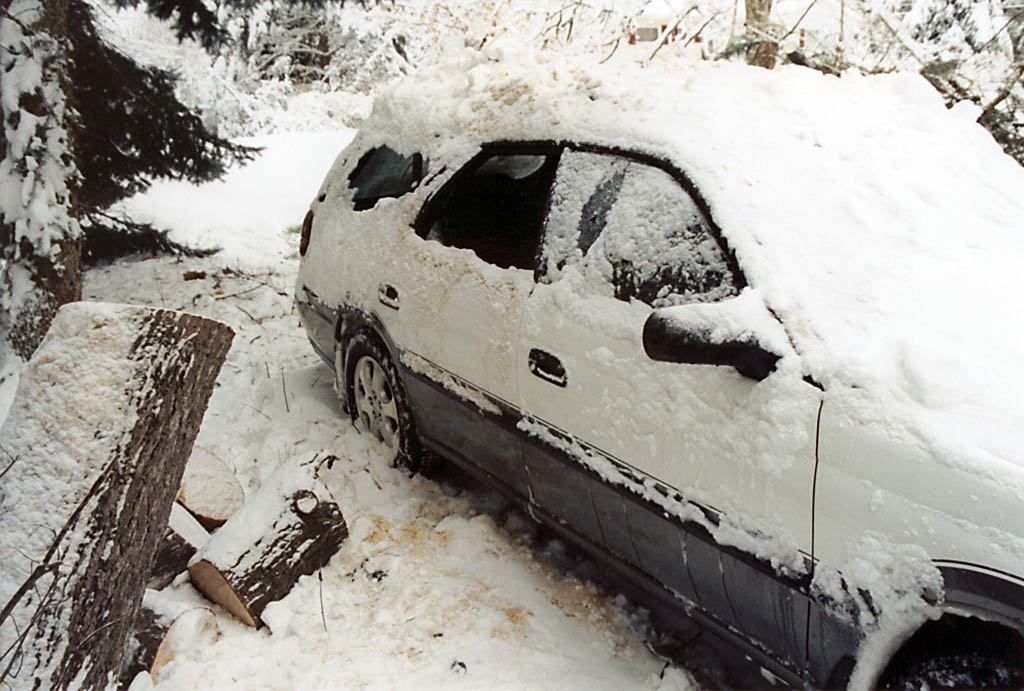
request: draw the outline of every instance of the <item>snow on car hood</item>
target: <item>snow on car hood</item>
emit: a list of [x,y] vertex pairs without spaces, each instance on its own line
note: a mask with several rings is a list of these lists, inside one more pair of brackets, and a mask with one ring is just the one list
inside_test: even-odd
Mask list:
[[771,71],[732,64],[613,66],[544,54],[523,57],[496,50],[455,56],[389,88],[377,101],[359,139],[425,153],[431,161],[462,161],[487,140],[571,140],[617,146],[667,157],[688,174],[702,192],[751,283],[784,323],[809,372],[829,391],[862,400],[864,417],[890,424],[906,438],[924,439],[945,458],[977,464],[978,459],[1024,466],[1024,347],[1024,305],[1017,277],[1024,264],[1024,172],[975,121],[979,108],[965,102],[949,110],[924,79],[914,75],[828,76],[795,65]]

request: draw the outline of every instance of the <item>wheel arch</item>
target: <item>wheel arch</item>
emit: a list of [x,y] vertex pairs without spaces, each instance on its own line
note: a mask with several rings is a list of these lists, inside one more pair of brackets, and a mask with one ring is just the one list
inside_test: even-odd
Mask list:
[[885,687],[904,669],[925,657],[943,652],[991,652],[1016,672],[1018,685],[1024,681],[1024,582],[1011,575],[971,564],[953,563],[938,563],[943,576],[945,591],[941,615],[922,624],[904,641],[889,659],[878,678],[881,686]]
[[[404,371],[399,357],[400,351],[388,332],[382,320],[374,313],[350,306],[343,306],[338,309],[334,335],[336,349],[338,344],[342,343],[361,331],[370,332],[380,340],[396,368],[400,377],[404,377]],[[341,384],[347,386],[345,371],[347,367],[340,372],[335,372],[336,376]]]
[[[359,362],[355,355],[369,355],[384,369],[395,405],[394,414],[396,424],[392,431],[397,441],[396,445],[387,444],[396,452],[390,464],[417,473],[434,460],[425,451],[418,433],[419,418],[408,397],[405,369],[400,365],[399,355],[400,351],[377,315],[354,308],[339,309],[335,335],[335,378],[339,396],[346,404],[346,411],[355,423],[358,416],[354,388],[350,378]],[[345,360],[338,360],[343,352]],[[385,441],[375,432],[380,440]]]
[[946,609],[972,614],[998,622],[1011,628],[1015,628],[1024,636],[1024,578],[1008,573],[964,562],[941,561],[936,563],[943,577]]

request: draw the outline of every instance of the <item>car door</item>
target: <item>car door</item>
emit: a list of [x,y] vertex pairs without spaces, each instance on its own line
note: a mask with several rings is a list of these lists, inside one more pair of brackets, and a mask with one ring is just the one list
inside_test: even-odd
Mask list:
[[515,423],[519,420],[515,359],[519,324],[526,299],[531,291],[540,232],[558,154],[549,148],[507,146],[488,149],[471,160],[425,204],[412,232],[402,233],[390,255],[394,261],[379,289],[378,311],[401,350],[401,359],[421,436],[436,449],[469,462],[517,493],[529,494]]
[[659,362],[646,356],[641,335],[654,307],[734,300],[746,283],[679,173],[628,153],[597,150],[566,150],[562,155],[552,193],[535,288],[527,300],[520,335],[518,381],[523,414],[524,454],[534,502],[724,623],[769,646],[793,668],[805,663],[806,599],[800,592],[801,574],[772,563],[776,559],[800,566],[810,550],[814,423],[821,392],[790,369],[756,381],[730,367]]

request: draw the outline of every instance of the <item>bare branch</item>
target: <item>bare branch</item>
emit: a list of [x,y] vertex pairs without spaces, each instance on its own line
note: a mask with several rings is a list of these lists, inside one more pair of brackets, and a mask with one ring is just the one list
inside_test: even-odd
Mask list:
[[10,12],[8,7],[0,9],[4,18],[11,21],[21,28],[25,34],[30,34],[34,32],[28,27],[20,20],[12,14]]
[[616,39],[610,53],[606,57],[601,60],[599,64],[603,64],[607,62],[615,53],[621,41],[621,37]]
[[994,42],[999,35],[1005,30],[1015,21],[1024,17],[1024,9],[1022,9],[1017,12],[998,30],[993,35],[989,40],[974,52],[980,52],[988,48],[990,44]]
[[[7,650],[0,657],[0,661],[13,652],[12,656],[6,667],[0,675],[0,683],[4,683],[16,661],[20,664],[21,658],[21,647],[34,626],[42,616],[46,606],[49,602],[56,587],[59,579],[55,577],[51,582],[46,592],[41,597],[38,605],[34,611],[31,619],[25,628]],[[56,570],[61,563],[57,562],[48,566],[46,570]],[[24,595],[24,591],[14,596],[19,598]],[[28,581],[19,590],[26,589]]]
[[[666,44],[668,39],[678,28],[682,22],[690,13],[698,10],[697,5],[693,5],[680,16],[679,16],[671,28],[667,28],[663,31],[659,41],[646,61],[647,63],[651,62],[662,46]],[[718,15],[716,13],[713,17]]]
[[925,61],[917,55],[916,51],[910,46],[888,22],[882,14],[878,13],[874,13],[874,15],[885,27],[907,50],[916,61],[923,67],[926,65]]
[[1024,75],[1024,64],[1020,64],[1015,73],[1006,83],[994,99],[987,104],[983,109],[982,115],[979,118],[988,114],[1007,98],[1015,85]]
[[0,480],[11,469],[18,460],[18,457],[15,456],[2,446],[0,446],[0,450],[6,455],[10,462],[0,473]]
[[817,4],[818,0],[812,0],[812,1],[800,16],[794,25],[784,34],[778,39],[780,43],[794,32],[799,26],[812,8]]

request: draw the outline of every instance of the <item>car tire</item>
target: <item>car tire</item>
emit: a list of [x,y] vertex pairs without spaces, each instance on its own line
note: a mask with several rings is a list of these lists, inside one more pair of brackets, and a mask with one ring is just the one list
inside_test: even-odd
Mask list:
[[391,465],[417,472],[423,466],[424,452],[418,436],[407,396],[396,369],[380,339],[368,332],[358,332],[344,344],[339,344],[336,354],[336,372],[345,372],[344,380],[335,383],[339,392],[344,391],[347,410],[354,424],[360,432],[372,435],[389,451]]
[[947,688],[966,689],[990,689],[1019,688],[1022,680],[1020,674],[996,656],[979,650],[939,653],[933,656],[918,659],[889,675],[882,683],[883,688],[910,691]]

